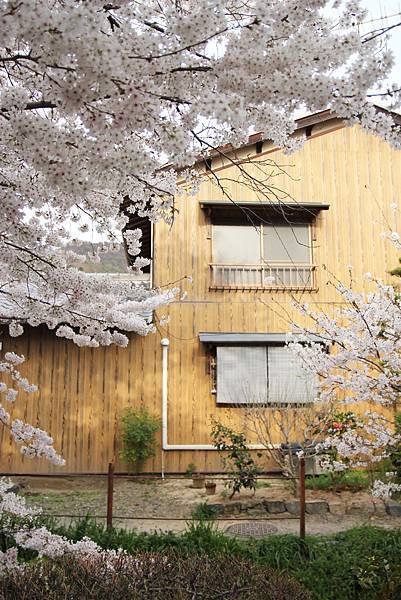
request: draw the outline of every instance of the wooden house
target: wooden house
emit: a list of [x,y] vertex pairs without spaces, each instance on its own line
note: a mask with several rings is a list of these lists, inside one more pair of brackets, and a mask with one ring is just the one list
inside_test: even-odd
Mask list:
[[[132,335],[128,348],[80,348],[42,327],[27,329],[23,337],[9,339],[5,323],[1,338],[4,347],[28,356],[23,373],[40,387],[37,394],[21,397],[13,413],[52,433],[56,447],[66,459],[66,467],[51,467],[44,461],[30,461],[20,456],[7,431],[1,431],[1,473],[104,473],[111,458],[116,461],[116,472],[130,471],[118,456],[121,449],[121,415],[126,406],[145,407],[163,420],[155,456],[143,468],[147,472],[183,473],[192,462],[203,472],[219,471],[221,467],[210,438],[210,417],[230,418],[233,425],[241,426],[241,402],[246,397],[264,401],[267,387],[272,397],[280,391],[280,382],[286,381],[288,398],[307,393],[296,388],[296,367],[283,345],[292,319],[302,321],[292,304],[293,296],[330,313],[340,301],[332,286],[326,285],[328,272],[348,282],[348,264],[353,266],[354,286],[363,291],[369,288],[363,274],[370,272],[382,277],[398,260],[395,249],[379,235],[390,226],[400,231],[400,212],[392,212],[390,204],[398,201],[401,191],[401,153],[377,137],[366,134],[358,126],[348,127],[327,110],[299,120],[295,136],[306,136],[306,142],[300,151],[288,156],[258,133],[239,149],[225,147],[201,160],[197,167],[204,175],[196,196],[188,194],[183,181],[183,195],[177,198],[174,226],[136,222],[144,231],[144,250],[152,257],[152,285],[165,287],[178,282],[187,295],[153,316],[159,332],[144,338]],[[160,325],[163,315],[170,317],[167,325]]]

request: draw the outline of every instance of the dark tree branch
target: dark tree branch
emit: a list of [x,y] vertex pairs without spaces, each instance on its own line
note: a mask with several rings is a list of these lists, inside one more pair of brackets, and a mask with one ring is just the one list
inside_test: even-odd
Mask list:
[[366,43],[373,40],[380,36],[385,34],[391,30],[393,29],[401,26],[401,21],[397,23],[390,26],[378,29],[371,32],[371,36],[362,40],[362,43]]

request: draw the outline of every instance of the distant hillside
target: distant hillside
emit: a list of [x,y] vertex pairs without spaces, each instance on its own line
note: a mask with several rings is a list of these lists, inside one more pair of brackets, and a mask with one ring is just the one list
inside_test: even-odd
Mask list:
[[[96,263],[89,261],[75,263],[75,266],[84,272],[103,273],[127,273],[127,265],[126,256],[122,244],[118,252],[112,252],[100,253],[100,262]],[[78,254],[85,255],[92,254],[103,244],[97,243],[93,244],[89,242],[84,242],[80,245],[69,244],[65,248]]]

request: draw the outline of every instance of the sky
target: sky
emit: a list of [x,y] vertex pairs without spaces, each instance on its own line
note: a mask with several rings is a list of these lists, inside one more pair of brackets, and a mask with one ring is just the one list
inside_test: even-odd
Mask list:
[[[384,27],[390,26],[401,21],[401,0],[362,0],[361,4],[370,12],[361,26],[361,33],[367,32]],[[396,62],[395,66],[390,74],[389,79],[396,82],[401,82],[401,27],[389,32],[390,38],[387,44],[394,54]]]

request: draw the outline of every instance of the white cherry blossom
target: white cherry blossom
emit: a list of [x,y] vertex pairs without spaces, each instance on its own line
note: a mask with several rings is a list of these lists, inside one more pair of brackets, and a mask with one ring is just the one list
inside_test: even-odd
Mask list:
[[[247,140],[250,129],[261,131],[276,144],[293,151],[306,141],[301,137],[293,137],[297,109],[316,111],[328,108],[351,124],[358,123],[366,130],[399,147],[400,129],[389,114],[379,111],[369,103],[369,94],[382,93],[396,105],[400,98],[396,88],[382,88],[393,62],[391,54],[383,49],[380,36],[358,34],[357,22],[365,15],[358,2],[340,2],[330,17],[330,0],[285,0],[239,4],[231,0],[185,0],[181,2],[146,0],[113,3],[41,0],[0,0],[0,204],[2,219],[0,230],[0,294],[8,307],[3,316],[10,319],[10,335],[22,334],[24,321],[33,327],[42,323],[80,345],[127,344],[126,331],[144,335],[155,330],[143,317],[143,303],[150,299],[154,309],[175,299],[174,292],[149,291],[134,283],[91,277],[73,267],[74,253],[62,251],[66,243],[88,229],[88,218],[96,235],[103,235],[105,251],[116,246],[116,230],[123,230],[129,253],[139,258],[134,264],[135,273],[149,263],[140,257],[140,231],[126,229],[130,214],[173,223],[178,177],[196,186],[194,161],[209,149],[228,142],[237,145]],[[128,312],[123,306],[127,296],[137,302]],[[174,166],[160,169],[166,156]],[[97,253],[86,260],[99,260]]]

